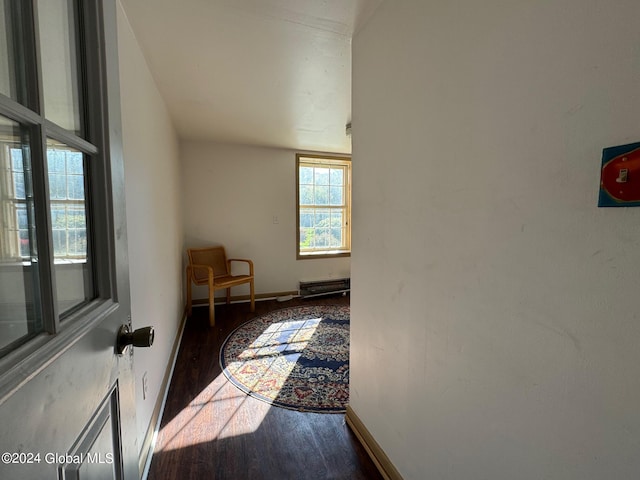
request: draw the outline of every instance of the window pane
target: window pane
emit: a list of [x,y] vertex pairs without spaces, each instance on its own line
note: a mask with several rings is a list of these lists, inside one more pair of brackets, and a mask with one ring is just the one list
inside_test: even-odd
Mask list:
[[315,226],[318,227],[329,227],[330,210],[326,209],[317,209],[315,212]]
[[54,267],[56,279],[57,298],[60,312],[63,313],[91,299],[93,295],[92,278],[88,259],[87,218],[85,192],[85,166],[85,157],[83,153],[49,138],[47,144],[47,161],[50,191],[52,235],[54,254]]
[[84,175],[83,168],[83,157],[80,155],[75,155],[71,156],[66,156],[66,161],[67,159],[66,165],[67,171],[69,174]]
[[67,187],[68,193],[68,198],[71,200],[84,200],[84,175],[75,175],[69,174]]
[[332,186],[340,186],[344,184],[344,176],[343,169],[340,169],[332,168],[330,174],[330,181]]
[[302,185],[300,188],[300,200],[299,200],[301,205],[311,205],[314,203],[314,199],[313,186]]
[[323,168],[317,167],[313,170],[315,170],[315,174],[314,181],[315,185],[329,185],[329,169],[327,168]]
[[330,243],[329,240],[330,236],[329,229],[323,228],[318,228],[315,232],[315,246],[318,247],[325,247],[323,248],[329,247]]
[[343,225],[343,212],[340,210],[333,210],[331,213],[331,226],[334,227],[342,227]]
[[21,40],[19,22],[20,15],[18,10],[21,6],[20,2],[8,0],[0,0],[0,93],[1,93],[27,106],[27,100],[24,61],[26,57],[23,44]]
[[45,117],[60,126],[77,134],[81,134],[80,97],[78,60],[76,46],[76,35],[77,15],[74,9],[74,0],[39,0],[37,4],[41,53]]
[[343,203],[343,187],[337,187],[331,186],[330,189],[330,205],[342,205]]
[[25,178],[24,173],[20,172],[20,173],[13,171],[13,185],[14,191],[13,193],[15,198],[23,200],[26,199],[25,186]]
[[79,255],[86,251],[86,229],[75,229],[70,231],[69,240],[69,248],[70,254]]
[[1,196],[0,221],[1,228],[0,239],[0,357],[43,330],[39,306],[37,302],[38,275],[35,242],[35,226],[31,180],[31,165],[29,155],[29,140],[25,129],[21,128],[19,124],[0,116],[0,183],[6,187],[6,193]]
[[300,227],[312,227],[313,225],[314,216],[313,211],[312,209],[302,209],[300,213]]
[[19,253],[21,257],[30,257],[30,250],[29,229],[20,229],[18,233],[19,233],[19,243],[20,241],[19,249]]
[[[66,239],[65,230],[54,226],[52,239],[53,237],[54,254],[57,258],[65,255],[67,250],[66,245]],[[58,221],[64,218],[64,214],[56,216]]]
[[60,174],[64,174],[66,169],[65,164],[66,155],[64,150],[51,150],[51,149],[47,152],[48,162],[48,173],[53,174],[57,173]]
[[311,247],[313,236],[313,229],[311,228],[301,228],[300,231],[300,248],[302,249]]
[[299,183],[302,184],[312,184],[313,182],[313,168],[309,167],[300,167],[299,172],[300,172],[299,179]]
[[331,233],[330,246],[333,247],[340,247],[343,245],[342,238],[342,228],[331,228]]
[[329,201],[330,187],[328,186],[315,186],[315,205],[329,205]]
[[66,187],[66,175],[54,174],[49,173],[49,181],[50,197],[52,200],[65,199],[67,198]]

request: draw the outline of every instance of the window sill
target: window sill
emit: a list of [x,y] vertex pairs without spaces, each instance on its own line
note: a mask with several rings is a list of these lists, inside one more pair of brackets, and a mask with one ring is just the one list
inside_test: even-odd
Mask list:
[[[29,267],[34,265],[37,263],[33,262],[20,260],[0,260],[0,266],[13,266],[22,268],[23,267]],[[68,258],[55,258],[54,261],[54,265],[79,264],[84,264],[88,261],[84,258],[80,259]]]
[[351,253],[350,251],[321,251],[317,252],[307,252],[303,253],[297,252],[297,260],[317,259],[321,258],[324,259],[329,258],[350,257]]

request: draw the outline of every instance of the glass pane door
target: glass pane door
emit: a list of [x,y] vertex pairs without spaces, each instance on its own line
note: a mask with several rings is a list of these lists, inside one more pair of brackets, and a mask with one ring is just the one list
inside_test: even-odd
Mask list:
[[44,99],[44,110],[45,118],[78,135],[82,134],[79,63],[77,48],[77,14],[74,7],[75,2],[71,0],[39,0],[38,5],[38,15],[42,70],[42,76]]
[[37,252],[35,244],[35,228],[29,138],[26,130],[16,123],[0,115],[0,176],[1,202],[0,219],[2,227],[0,244],[0,356],[42,331],[43,327],[38,300],[38,281]]
[[62,314],[93,298],[92,278],[88,258],[87,214],[85,188],[85,154],[56,140],[47,139],[47,159],[50,199],[52,234],[58,308]]
[[27,96],[25,64],[26,57],[24,47],[22,32],[20,27],[22,15],[22,4],[14,0],[0,0],[0,93],[22,104],[27,106]]

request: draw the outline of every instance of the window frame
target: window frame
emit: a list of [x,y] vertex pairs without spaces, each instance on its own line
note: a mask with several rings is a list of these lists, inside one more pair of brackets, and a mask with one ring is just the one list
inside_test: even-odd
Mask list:
[[[352,207],[351,203],[352,177],[352,168],[351,157],[341,155],[296,153],[296,256],[298,260],[350,257],[351,253],[351,223]],[[304,250],[300,248],[301,230],[300,222],[302,208],[317,208],[333,210],[343,209],[343,216],[344,242],[345,246],[337,249],[331,248],[312,250]],[[328,168],[339,166],[345,168],[343,201],[343,206],[314,204],[300,205],[301,196],[300,170],[303,165],[327,167]]]

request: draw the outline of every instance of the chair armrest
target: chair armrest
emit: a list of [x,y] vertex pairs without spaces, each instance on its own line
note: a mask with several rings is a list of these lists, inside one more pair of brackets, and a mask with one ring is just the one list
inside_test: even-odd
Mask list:
[[213,284],[214,274],[213,269],[210,265],[192,264],[187,265],[187,270],[190,280],[194,280],[195,284],[195,276],[193,271],[196,269],[206,269],[208,273],[209,284]]
[[249,274],[250,276],[254,276],[254,266],[252,261],[248,259],[227,259],[227,261],[229,272],[231,272],[231,262],[244,262],[248,264],[249,268]]

